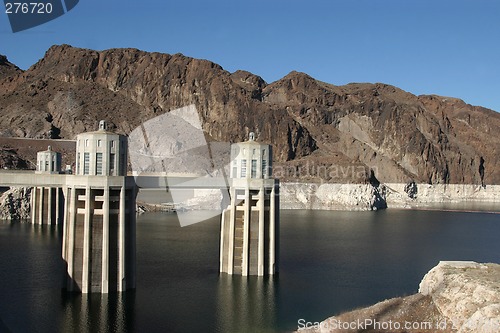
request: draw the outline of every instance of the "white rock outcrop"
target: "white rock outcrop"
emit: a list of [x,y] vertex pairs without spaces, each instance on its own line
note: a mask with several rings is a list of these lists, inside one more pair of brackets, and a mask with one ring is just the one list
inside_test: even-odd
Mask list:
[[280,183],[280,204],[282,209],[321,209],[344,210],[374,210],[382,208],[407,208],[426,207],[434,204],[468,202],[500,202],[500,185],[488,185],[488,186],[456,184],[442,185],[416,184],[416,194],[411,196],[404,190],[407,184],[397,183],[381,184],[377,187],[370,184],[333,184],[326,183],[322,184],[308,183]]
[[430,203],[454,203],[467,201],[470,202],[479,202],[483,201],[494,202],[500,202],[500,185],[488,185],[484,187],[480,185],[464,184],[416,184],[417,188],[416,198],[411,199],[405,191],[406,184],[398,183],[385,183],[387,191],[386,196],[387,203],[389,207],[402,208],[424,206]]
[[443,261],[427,273],[420,284],[419,292],[432,297],[434,303],[441,313],[451,321],[459,333],[471,333],[475,332],[490,333],[500,332],[500,264],[479,264],[475,262],[455,262]]
[[370,184],[324,184],[302,183],[282,183],[280,186],[280,207],[283,209],[321,209],[344,210],[375,210],[381,208],[386,208],[384,195],[385,195],[383,187],[376,188]]

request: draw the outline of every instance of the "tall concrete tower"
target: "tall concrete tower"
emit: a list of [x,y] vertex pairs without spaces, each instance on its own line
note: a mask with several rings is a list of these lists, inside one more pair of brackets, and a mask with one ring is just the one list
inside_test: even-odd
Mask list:
[[279,181],[272,178],[272,146],[256,142],[254,133],[250,133],[249,140],[242,143],[236,143],[231,146],[230,185],[230,191],[231,201],[228,207],[223,211],[221,223],[220,258],[220,272],[242,275],[272,275],[278,272],[279,236]]
[[127,158],[127,139],[125,136],[116,134],[107,130],[105,121],[99,121],[99,131],[78,134],[77,139],[76,174],[79,175],[105,176],[126,176]]
[[[34,224],[58,224],[62,222],[64,202],[62,187],[33,187],[31,195],[31,222]],[[35,173],[48,175],[53,174],[59,174],[61,170],[61,154],[52,150],[50,145],[48,149],[37,153],[37,167]]]
[[135,287],[135,204],[136,188],[132,177],[127,177],[127,137],[107,131],[106,122],[100,121],[98,131],[77,135],[76,168],[76,175],[67,178],[66,209],[63,240],[63,258],[67,264],[67,274],[66,287],[68,291],[95,292],[107,293],[111,291],[124,291]]

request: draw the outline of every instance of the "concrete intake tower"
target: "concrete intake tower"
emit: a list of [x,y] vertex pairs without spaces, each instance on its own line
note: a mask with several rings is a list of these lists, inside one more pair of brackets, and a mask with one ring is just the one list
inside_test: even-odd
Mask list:
[[124,291],[135,287],[135,207],[136,187],[132,177],[127,177],[127,137],[106,131],[106,122],[101,120],[98,131],[80,134],[77,138],[76,175],[67,178],[65,219],[64,223],[62,256],[67,265],[66,287],[68,291],[79,291],[83,293],[95,292],[106,293],[113,291]]
[[267,144],[262,144],[255,141],[254,133],[250,133],[248,141],[231,145],[230,185],[230,205],[222,212],[221,223],[220,256],[220,272],[245,276],[250,275],[274,275],[278,270],[279,246],[278,242],[279,220],[279,181],[272,178],[272,147]]

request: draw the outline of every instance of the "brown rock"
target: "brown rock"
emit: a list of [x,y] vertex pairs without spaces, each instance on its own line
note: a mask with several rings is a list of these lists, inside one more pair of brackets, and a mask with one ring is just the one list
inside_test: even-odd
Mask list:
[[22,71],[16,66],[8,61],[7,57],[3,55],[0,55],[0,80],[10,77],[14,77],[23,72]]
[[[494,167],[499,163],[500,140],[497,134],[500,126],[500,115],[494,111],[468,105],[458,100],[429,96],[416,96],[385,84],[352,84],[336,86],[318,81],[302,73],[292,72],[281,80],[268,84],[258,76],[245,71],[230,73],[211,61],[194,59],[178,54],[173,55],[145,52],[134,49],[113,49],[99,52],[62,45],[51,47],[43,58],[26,72],[10,71],[10,81],[0,74],[0,117],[1,135],[36,138],[72,138],[81,131],[94,130],[99,119],[106,119],[117,132],[127,133],[145,121],[170,110],[194,104],[199,111],[208,140],[234,142],[246,139],[250,131],[254,131],[260,141],[273,143],[276,167],[294,165],[312,169],[328,166],[362,166],[380,182],[403,182],[500,184],[500,170]],[[341,182],[369,182],[365,179],[342,179]],[[306,175],[310,179],[319,178],[314,175]]]

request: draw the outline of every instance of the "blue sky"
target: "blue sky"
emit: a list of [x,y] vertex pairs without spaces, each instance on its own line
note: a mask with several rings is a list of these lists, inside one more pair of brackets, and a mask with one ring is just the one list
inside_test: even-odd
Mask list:
[[19,33],[12,33],[5,12],[0,13],[0,53],[7,55],[10,61],[25,69],[40,59],[51,45],[65,43],[75,46],[100,50],[118,47],[132,47],[148,51],[179,53],[216,62],[229,71],[244,69],[261,76],[268,82],[275,81],[293,70],[305,72],[319,80],[338,85],[354,82],[381,82],[394,85],[415,94],[436,94],[461,98],[470,104],[483,106],[500,111],[500,1],[494,0],[258,0],[180,0],[176,1],[144,0],[81,0],[78,5],[64,16],[41,26]]

